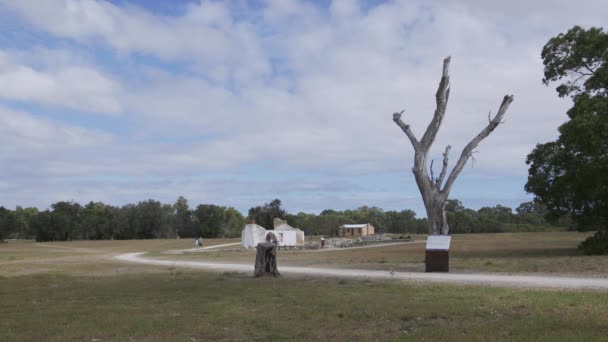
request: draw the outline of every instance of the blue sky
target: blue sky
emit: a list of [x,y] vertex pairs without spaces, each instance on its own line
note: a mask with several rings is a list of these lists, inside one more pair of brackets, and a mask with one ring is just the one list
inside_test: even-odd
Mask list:
[[171,204],[182,194],[193,204],[210,203],[236,207],[242,212],[279,197],[290,212],[354,208],[365,205],[392,210],[411,209],[424,216],[422,203],[412,175],[413,150],[404,134],[392,121],[392,113],[406,108],[404,119],[419,137],[431,118],[443,57],[451,55],[451,95],[445,120],[431,152],[436,161],[447,144],[452,145],[452,166],[464,145],[486,125],[488,111],[496,111],[504,94],[516,95],[503,124],[478,147],[474,162],[466,166],[450,195],[472,208],[500,204],[513,207],[532,198],[522,190],[527,176],[525,157],[537,143],[553,140],[571,102],[557,97],[553,87],[543,86],[540,52],[547,39],[576,25],[599,26],[605,23],[608,7],[604,1],[513,1],[509,2],[467,1],[299,1],[291,0],[229,1],[170,1],[0,0],[0,187],[0,205],[46,207],[59,200],[96,201],[119,205],[152,198]]

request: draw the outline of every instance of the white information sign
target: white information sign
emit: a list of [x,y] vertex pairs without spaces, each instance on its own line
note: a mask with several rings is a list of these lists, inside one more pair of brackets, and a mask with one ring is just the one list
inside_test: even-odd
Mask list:
[[447,235],[429,235],[427,239],[426,250],[449,250],[451,241],[451,236]]

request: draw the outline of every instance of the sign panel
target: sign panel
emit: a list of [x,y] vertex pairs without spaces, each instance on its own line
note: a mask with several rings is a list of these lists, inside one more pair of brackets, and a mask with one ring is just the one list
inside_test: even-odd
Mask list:
[[426,251],[427,250],[449,250],[451,241],[451,236],[447,235],[429,235],[427,239]]

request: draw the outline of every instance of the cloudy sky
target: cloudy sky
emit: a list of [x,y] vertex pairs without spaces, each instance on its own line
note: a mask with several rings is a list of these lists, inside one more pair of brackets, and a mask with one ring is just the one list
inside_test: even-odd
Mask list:
[[330,0],[204,1],[0,0],[0,205],[46,207],[58,200],[97,201],[119,205],[152,198],[168,204],[183,194],[193,206],[204,202],[232,206],[246,213],[248,208],[280,197],[289,212],[355,208],[364,204],[392,210],[412,209],[425,216],[411,170],[414,152],[405,134],[392,122],[392,113],[405,109],[404,119],[419,138],[432,116],[435,92],[441,73],[442,58],[451,54],[451,94],[446,117],[431,155],[438,163],[445,145],[452,144],[452,166],[464,145],[487,124],[488,111],[496,111],[505,93],[516,95],[503,124],[478,147],[474,162],[465,168],[450,195],[472,208],[500,204],[514,207],[532,198],[522,190],[527,177],[526,156],[537,143],[555,139],[571,101],[558,98],[553,87],[543,86],[540,52],[547,39],[574,26],[604,26],[608,17],[608,2],[599,1],[372,1]]

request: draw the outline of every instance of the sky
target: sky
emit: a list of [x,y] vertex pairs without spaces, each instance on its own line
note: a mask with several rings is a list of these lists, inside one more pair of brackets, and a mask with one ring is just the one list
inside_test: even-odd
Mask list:
[[454,185],[450,196],[475,209],[499,204],[514,207],[533,198],[523,190],[527,177],[526,157],[536,144],[555,140],[572,101],[558,97],[554,85],[543,86],[542,46],[552,37],[576,25],[605,27],[608,9],[606,0],[504,1],[372,1],[354,0],[322,1],[270,0],[248,1],[0,0],[0,205],[46,208],[56,201],[99,201],[117,206],[152,199],[171,204],[181,195],[193,206],[205,203],[235,207],[245,214],[249,208],[280,198],[289,213],[352,209],[365,205],[391,210],[412,209],[424,218],[423,204],[412,174],[413,148],[405,135],[392,120],[392,113],[405,109],[403,119],[420,139],[433,114],[443,58],[451,56],[450,72],[451,92],[446,116],[429,156],[439,166],[446,145],[451,145],[450,168],[454,165],[463,147],[487,124],[488,112],[496,113],[504,95],[513,94],[515,99],[505,116],[505,120],[478,148]]

